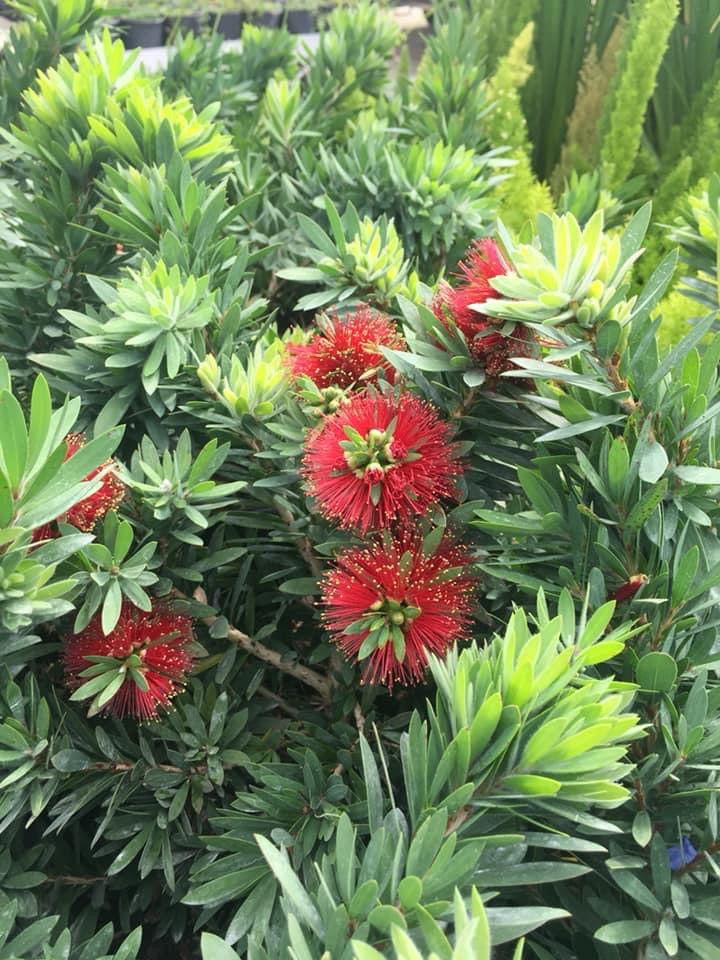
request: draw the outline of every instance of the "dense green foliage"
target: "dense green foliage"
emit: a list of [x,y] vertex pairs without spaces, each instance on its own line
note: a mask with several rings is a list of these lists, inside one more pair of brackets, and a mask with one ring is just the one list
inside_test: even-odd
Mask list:
[[[247,25],[236,51],[209,37],[182,37],[162,75],[147,75],[81,0],[28,0],[0,58],[0,661],[0,960],[234,960],[487,960],[493,957],[622,960],[718,956],[720,651],[719,269],[717,2],[656,0],[573,3],[563,31],[553,28],[565,5],[553,2],[435,4],[434,32],[412,77],[393,18],[370,3],[334,12],[316,50],[298,49],[289,33]],[[476,585],[468,642],[430,659],[426,684],[391,689],[361,681],[361,668],[334,645],[317,602],[340,555],[364,538],[323,518],[301,468],[305,438],[358,393],[291,377],[289,358],[338,312],[348,318],[362,303],[386,313],[398,337],[379,354],[378,392],[419,395],[452,430],[464,471],[455,502],[447,498],[415,520],[424,558],[435,556],[447,531],[465,544]],[[106,710],[125,683],[149,693],[140,655],[96,656],[78,677],[68,677],[67,644],[96,620],[104,636],[164,599],[193,624],[192,671],[151,724]],[[508,268],[493,279],[481,316],[512,358],[499,370],[437,303],[473,240],[494,236]],[[110,473],[123,488],[96,525],[78,522],[80,506],[103,494]],[[406,653],[403,630],[390,628],[394,656]],[[657,188],[660,213],[642,199]]]

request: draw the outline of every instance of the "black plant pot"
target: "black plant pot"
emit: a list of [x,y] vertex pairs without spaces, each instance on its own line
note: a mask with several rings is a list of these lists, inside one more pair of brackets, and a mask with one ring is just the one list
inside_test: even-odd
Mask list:
[[147,20],[123,19],[119,24],[126,49],[141,48],[162,47],[164,42],[164,20],[155,21]]
[[207,24],[207,16],[195,15],[187,15],[185,16],[167,18],[165,22],[165,31],[166,39],[173,38],[179,33],[185,34],[190,33],[198,35]]
[[8,20],[15,21],[21,19],[21,14],[12,7],[0,1],[0,17]]
[[262,27],[273,28],[277,27],[280,23],[281,16],[279,12],[264,12],[262,13],[252,13],[247,15],[247,21],[258,27]]
[[326,28],[329,15],[337,8],[333,5],[322,5],[317,8],[315,19],[315,25],[314,30],[319,31]]
[[288,31],[292,34],[306,34],[314,32],[316,28],[316,23],[315,12],[308,10],[290,10],[286,16],[286,26]]
[[229,40],[234,40],[239,38],[241,34],[243,22],[245,18],[243,14],[239,12],[227,12],[220,15],[217,19],[212,21],[216,32],[220,34],[225,38]]

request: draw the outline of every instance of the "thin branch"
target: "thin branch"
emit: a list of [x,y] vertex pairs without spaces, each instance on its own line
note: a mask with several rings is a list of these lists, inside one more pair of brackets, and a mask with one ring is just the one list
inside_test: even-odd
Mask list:
[[267,699],[274,701],[282,711],[294,718],[298,718],[300,711],[293,707],[283,698],[278,694],[261,684],[258,688],[258,692]]
[[467,414],[473,405],[477,394],[477,388],[472,386],[464,396],[456,408],[452,411],[451,416],[452,419],[460,419]]
[[364,732],[365,718],[361,708],[359,702],[356,701],[353,709],[353,713],[357,729],[360,735]]
[[51,876],[47,877],[44,883],[49,884],[56,883],[60,883],[68,885],[83,886],[89,886],[107,880],[106,876],[87,877],[67,875],[61,875],[57,876]]
[[[231,625],[227,630],[227,637],[244,651],[269,664],[315,690],[320,694],[325,702],[330,701],[330,683],[325,677],[313,670],[301,664],[284,659],[281,653],[271,649]],[[202,588],[198,587],[193,595],[200,603],[207,604],[207,598]],[[201,620],[211,628],[218,618],[214,615]]]
[[[242,650],[271,665],[315,690],[320,694],[325,702],[330,700],[330,685],[327,679],[313,670],[301,664],[292,661],[284,660],[282,654],[265,646],[231,625],[227,632],[228,638],[237,644]],[[205,618],[204,622],[210,626],[215,621],[216,617]]]
[[605,369],[608,379],[618,392],[631,392],[630,396],[621,401],[621,405],[625,412],[630,415],[636,412],[638,405],[636,401],[633,397],[628,382],[620,375],[619,366],[619,356],[616,354],[604,363]]
[[[298,550],[314,577],[318,578],[322,575],[323,571],[322,563],[319,557],[315,554],[312,542],[307,536],[302,536],[297,543]],[[291,529],[295,521],[295,518],[290,510],[280,504],[274,503],[275,510],[282,521]]]
[[314,551],[313,545],[308,537],[304,536],[300,541],[298,545],[298,550],[316,579],[318,579],[322,576],[323,572],[322,562]]
[[[195,774],[205,775],[208,769],[206,764],[192,764],[185,768],[167,764],[155,764],[148,765],[150,769],[187,776]],[[114,762],[98,761],[92,765],[92,769],[99,771],[105,771],[117,773],[124,773],[132,771],[139,763],[145,762],[140,760],[135,762]],[[229,769],[231,765],[223,764],[224,769]]]
[[[297,549],[315,579],[319,580],[324,572],[322,562],[315,552],[312,542],[308,536],[302,536],[297,543]],[[343,665],[343,658],[334,647],[330,657],[329,668],[330,686],[337,687],[337,675],[341,672]],[[276,510],[281,519],[291,528],[295,518],[288,509],[276,503]],[[315,612],[316,605],[311,596],[302,597],[301,602]]]

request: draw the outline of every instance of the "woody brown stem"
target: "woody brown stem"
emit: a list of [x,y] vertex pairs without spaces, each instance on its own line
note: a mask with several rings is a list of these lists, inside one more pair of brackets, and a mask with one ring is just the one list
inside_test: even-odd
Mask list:
[[[194,773],[203,774],[207,773],[207,766],[204,764],[192,764],[186,768],[165,764],[154,764],[151,768],[165,772],[181,774],[185,775]],[[123,773],[132,771],[137,764],[133,762],[112,762],[98,761],[92,765],[92,769],[99,771],[105,771],[117,773]]]
[[477,387],[472,387],[467,392],[458,406],[453,411],[451,415],[452,419],[461,419],[470,409],[473,406],[477,392]]
[[455,814],[450,817],[447,823],[445,834],[446,837],[456,831],[468,818],[472,812],[472,808],[466,805],[458,810]]
[[[317,578],[321,576],[323,571],[322,564],[318,556],[314,552],[312,543],[307,536],[303,536],[298,542],[298,550],[313,575]],[[276,503],[275,508],[278,515],[285,524],[291,528],[295,520],[293,514],[284,506]]]
[[[605,362],[605,368],[608,379],[618,392],[629,391],[629,384],[621,376],[619,370],[619,358],[616,353],[611,359]],[[622,401],[621,405],[628,414],[634,413],[637,408],[637,404],[634,398],[631,396]]]
[[274,701],[281,710],[296,719],[299,715],[299,711],[293,707],[283,698],[278,694],[261,684],[258,688],[258,692],[267,699]]
[[[322,562],[315,552],[312,543],[308,536],[303,536],[298,542],[297,546],[299,552],[315,579],[319,580],[323,573]],[[336,676],[341,672],[343,663],[342,657],[337,650],[333,649],[329,664],[330,685],[334,687],[337,683]],[[290,527],[294,521],[293,515],[283,505],[276,505],[277,512],[283,521]],[[311,597],[303,597],[301,602],[314,611],[317,607]]]
[[45,884],[60,883],[68,885],[81,886],[88,886],[108,879],[103,876],[87,877],[66,875],[46,877]]
[[323,572],[322,564],[318,556],[315,554],[313,546],[309,538],[305,535],[298,544],[298,550],[316,579],[320,578]]
[[353,714],[358,732],[362,734],[364,730],[365,718],[359,703],[356,702],[353,709]]
[[[315,690],[319,693],[325,702],[330,701],[330,682],[323,676],[311,669],[298,663],[283,659],[282,654],[267,647],[231,625],[227,630],[227,637],[244,651],[269,664]],[[207,598],[204,591],[198,587],[193,595],[200,603],[207,604]],[[202,622],[211,628],[218,618],[214,615],[209,617],[202,618]]]
[[[258,658],[316,690],[326,702],[330,700],[330,686],[329,681],[311,669],[300,664],[284,660],[281,654],[265,646],[231,625],[227,632],[228,638],[237,644],[240,648]],[[211,617],[204,620],[209,626],[215,621],[216,617]]]

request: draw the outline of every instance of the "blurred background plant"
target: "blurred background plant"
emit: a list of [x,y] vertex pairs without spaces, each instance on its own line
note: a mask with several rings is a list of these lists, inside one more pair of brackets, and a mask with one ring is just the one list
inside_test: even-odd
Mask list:
[[[151,76],[107,29],[108,13],[78,0],[26,0],[0,59],[0,343],[0,959],[234,960],[516,957],[621,960],[718,955],[718,591],[720,583],[718,421],[718,55],[720,0],[437,2],[422,57],[412,64],[389,9],[368,2],[330,12],[315,51],[281,29],[246,23],[236,47],[179,28],[166,71]],[[402,438],[419,424],[378,423],[364,438],[348,421],[369,386],[380,410],[408,392],[442,441],[435,462],[458,482],[416,522],[417,545],[394,558],[394,542],[331,525],[308,494],[306,436],[344,423],[342,448],[375,478],[369,503],[388,472],[406,467],[396,506],[422,489],[422,455]],[[358,659],[427,656],[408,632],[428,611],[383,593],[339,637],[319,614],[342,558],[347,605],[363,597],[352,562],[372,546],[385,563],[364,574],[431,591],[420,573],[444,556],[443,597],[476,585],[472,609],[447,610],[425,685],[393,688],[360,682],[362,668],[343,654],[358,639]],[[301,354],[329,379],[317,384],[292,362]],[[362,325],[377,317],[388,338],[377,344]]]

